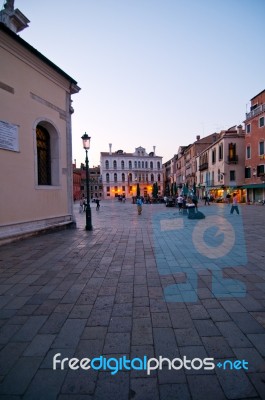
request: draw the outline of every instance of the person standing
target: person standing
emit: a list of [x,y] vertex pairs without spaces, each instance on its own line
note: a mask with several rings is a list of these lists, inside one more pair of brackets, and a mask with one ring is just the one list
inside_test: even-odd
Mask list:
[[234,214],[233,213],[235,209],[238,215],[239,213],[238,204],[237,193],[233,193],[233,201],[232,206],[230,212],[230,214]]
[[138,215],[141,215],[142,211],[142,205],[143,203],[141,198],[139,196],[136,201],[137,209],[138,211]]

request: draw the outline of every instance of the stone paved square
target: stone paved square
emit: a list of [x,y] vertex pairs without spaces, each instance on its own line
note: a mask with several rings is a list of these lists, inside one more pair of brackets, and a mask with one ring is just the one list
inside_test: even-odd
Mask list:
[[[190,221],[174,208],[167,209],[164,204],[144,205],[142,215],[138,216],[136,206],[128,202],[111,201],[102,201],[99,213],[92,205],[93,231],[85,231],[85,214],[78,214],[78,204],[74,205],[77,228],[30,238],[0,247],[0,399],[52,399],[56,400],[77,399],[164,400],[173,399],[264,399],[265,387],[265,259],[264,234],[265,215],[263,207],[242,205],[240,209],[243,223],[222,204],[214,204],[208,208],[200,205],[200,209],[206,214],[205,222],[221,216],[235,234],[235,250],[222,258],[224,265],[214,255],[207,261],[204,253],[204,240],[208,230],[201,236],[195,221]],[[53,370],[53,361],[56,354],[64,363],[64,369]],[[78,367],[82,359],[93,361],[93,367],[85,370]],[[204,369],[203,359],[213,359],[213,369]],[[134,360],[134,370],[129,367],[123,360]],[[147,360],[152,368],[148,375],[146,367]],[[226,253],[229,248],[229,242],[223,248]],[[156,365],[160,357],[161,369]],[[227,236],[232,241],[233,233]]]

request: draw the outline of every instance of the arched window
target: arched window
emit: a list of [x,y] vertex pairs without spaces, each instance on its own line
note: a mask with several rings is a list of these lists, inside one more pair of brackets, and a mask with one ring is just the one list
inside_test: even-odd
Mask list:
[[139,160],[138,163],[138,168],[141,168],[141,164]]
[[148,168],[148,162],[146,160],[145,164],[145,168]]
[[144,161],[142,161],[142,168],[144,168]]
[[132,183],[132,173],[129,173],[128,178],[130,183],[131,181]]
[[114,173],[114,182],[117,182],[117,173]]
[[122,173],[122,182],[125,182],[125,175],[126,174]]
[[36,129],[37,156],[38,179],[38,185],[51,185],[51,159],[50,140],[50,136],[48,131],[43,127],[38,125]]
[[113,168],[116,169],[117,169],[117,162],[115,159],[113,162]]
[[108,169],[109,169],[109,162],[107,159],[105,162],[105,168]]
[[134,167],[137,168],[137,161],[134,161]]
[[160,170],[160,162],[158,160],[157,165],[157,169]]
[[158,174],[158,182],[160,182],[160,174]]
[[132,169],[132,161],[130,159],[129,164],[129,169]]
[[121,168],[124,169],[125,165],[124,160],[122,160],[121,163]]
[[155,175],[151,174],[151,182],[154,182],[154,176]]
[[106,176],[106,182],[109,182],[110,180],[109,173],[107,173]]
[[153,169],[153,162],[151,160],[150,165],[150,169]]

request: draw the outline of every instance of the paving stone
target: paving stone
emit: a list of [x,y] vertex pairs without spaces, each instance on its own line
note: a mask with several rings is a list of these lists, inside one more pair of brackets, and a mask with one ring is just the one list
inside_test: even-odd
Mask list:
[[67,374],[60,393],[67,394],[92,395],[94,392],[96,387],[96,383],[98,372],[92,369],[86,370],[78,370],[72,370],[64,371],[68,373]]
[[129,396],[129,372],[120,372],[116,375],[112,375],[107,372],[99,372],[97,384],[94,397],[95,400],[102,400],[106,396],[106,392],[109,400],[117,400],[117,398],[123,399],[127,399]]
[[191,394],[193,400],[202,400],[209,399],[222,400],[226,400],[227,398],[224,393],[220,385],[216,376],[210,375],[189,375],[187,378]]
[[159,386],[160,396],[160,400],[174,400],[178,399],[185,400],[191,400],[191,396],[189,391],[188,386],[186,383],[182,384],[178,383],[179,384],[164,384]]
[[235,355],[234,351],[232,349],[228,344],[226,340],[221,336],[213,336],[211,337],[203,337],[201,338],[204,346],[209,356],[217,359],[221,358],[225,358],[234,357]]
[[235,323],[231,321],[226,321],[228,322],[217,322],[216,324],[220,332],[227,341],[232,348],[241,347],[251,347],[251,343],[238,327],[237,327]]
[[75,348],[82,334],[85,327],[86,321],[85,319],[68,319],[64,324],[55,340],[54,341],[52,345],[53,348]]
[[178,346],[190,346],[194,345],[194,346],[202,344],[200,336],[198,334],[196,329],[192,328],[186,328],[182,329],[174,329],[175,334]]
[[159,400],[159,392],[156,378],[151,377],[153,378],[141,378],[131,379],[130,398],[136,400],[140,400],[144,399],[147,400]]
[[37,372],[29,386],[23,398],[23,399],[28,400],[36,400],[34,399],[43,400],[54,400],[57,396],[60,391],[62,384],[66,374],[66,371],[56,370],[57,371],[52,370],[42,369]]
[[25,356],[45,356],[55,338],[55,335],[43,334],[39,334],[34,337],[32,341],[26,349],[23,354]]
[[265,361],[257,351],[256,349],[252,348],[236,348],[235,347],[234,352],[236,356],[239,360],[244,360],[248,362],[248,372],[252,373],[255,372],[259,373],[260,372],[265,372]]
[[228,399],[254,398],[258,397],[257,392],[247,376],[243,370],[238,370],[228,371],[220,368],[216,368],[217,377],[223,390],[225,394]]
[[197,330],[200,336],[216,336],[220,335],[220,333],[218,329],[215,325],[211,320],[194,320],[194,323]]
[[205,320],[210,318],[210,317],[204,306],[200,305],[193,305],[189,306],[189,304],[187,307],[189,312],[192,319],[200,319]]
[[105,337],[107,333],[107,327],[85,327],[85,328],[81,337],[81,339],[105,339]]
[[168,313],[158,312],[157,313],[153,313],[151,314],[152,322],[152,326],[155,327],[170,327],[172,326],[170,317]]
[[25,391],[30,383],[38,368],[41,362],[42,358],[40,357],[21,357],[14,366],[4,380],[0,385],[0,394],[11,394],[22,395]]
[[104,354],[121,353],[129,353],[130,349],[130,334],[128,333],[107,333],[103,350]]
[[240,329],[243,332],[247,334],[250,333],[265,333],[265,328],[261,325],[248,313],[230,313],[231,318],[236,324]]
[[216,322],[229,321],[231,320],[231,318],[227,312],[224,309],[220,308],[216,309],[214,308],[210,308],[209,310],[208,308],[208,313],[210,316],[212,320],[212,321]]
[[110,323],[108,328],[108,332],[131,332],[132,326],[132,318],[130,317],[111,317]]
[[261,355],[264,357],[265,357],[265,334],[248,334],[247,336],[249,339],[253,344]]
[[44,324],[39,331],[39,333],[44,334],[54,334],[59,333],[61,329],[67,318],[68,314],[58,313],[52,313]]
[[265,398],[265,374],[263,373],[252,373],[248,375],[248,376],[256,391],[259,395],[261,400]]
[[18,360],[27,346],[27,343],[16,343],[10,342],[1,350],[0,355],[0,375],[2,376],[6,375],[13,366]]

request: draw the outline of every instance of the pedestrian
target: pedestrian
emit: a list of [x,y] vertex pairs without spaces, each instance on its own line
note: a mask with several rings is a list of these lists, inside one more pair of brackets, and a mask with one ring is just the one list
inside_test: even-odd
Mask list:
[[198,198],[195,192],[192,197],[193,205],[194,203],[196,211],[198,211]]
[[183,196],[182,198],[181,193],[177,198],[178,207],[179,211],[179,214],[182,210],[183,204]]
[[100,205],[100,200],[98,199],[95,200],[96,204],[96,210],[99,211]]
[[210,205],[210,199],[208,194],[207,192],[204,198],[205,200],[205,206],[207,202],[208,205]]
[[232,206],[230,212],[230,214],[234,214],[233,213],[235,209],[238,215],[239,213],[238,204],[237,193],[233,193],[233,201]]
[[226,197],[226,201],[228,205],[230,204],[230,200],[231,196],[230,193],[227,193]]
[[84,200],[80,199],[80,201],[79,205],[80,203],[79,208],[79,213],[83,213],[84,209],[83,211],[83,201]]
[[138,212],[138,215],[141,215],[142,211],[142,206],[143,202],[141,198],[142,197],[138,197],[136,201],[137,208]]

